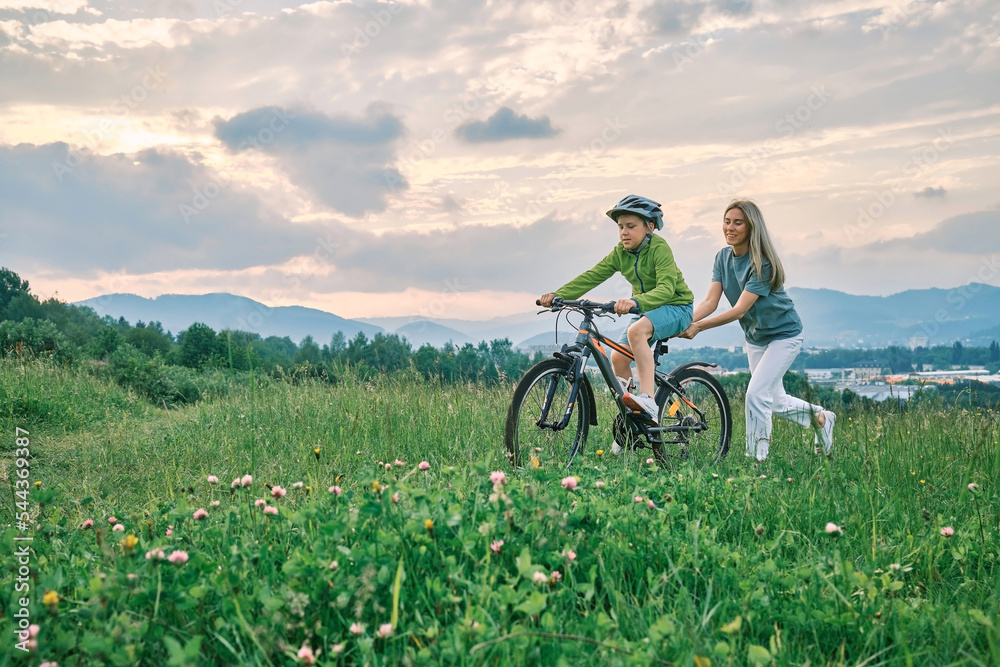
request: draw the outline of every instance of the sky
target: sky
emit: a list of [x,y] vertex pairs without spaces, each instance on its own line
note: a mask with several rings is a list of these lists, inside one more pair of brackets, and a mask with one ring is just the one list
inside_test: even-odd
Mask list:
[[[662,233],[697,300],[707,291],[726,204],[737,195],[757,201],[786,268],[787,285],[880,296],[912,289],[1000,283],[1000,4],[984,0],[926,2],[746,0],[432,0],[296,2],[261,0],[0,0],[0,263],[28,280],[34,294],[72,302],[115,292],[141,295],[235,293],[273,306],[306,305],[346,317],[417,316],[481,319],[534,310],[534,300],[592,266],[617,243],[617,229],[604,212],[629,193],[660,201],[666,218]],[[613,280],[591,292],[596,298],[628,296],[624,280]]]

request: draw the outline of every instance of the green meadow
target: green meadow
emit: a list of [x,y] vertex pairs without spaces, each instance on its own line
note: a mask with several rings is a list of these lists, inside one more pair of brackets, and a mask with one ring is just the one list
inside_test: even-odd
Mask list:
[[[503,421],[513,388],[509,382],[467,385],[426,382],[412,370],[366,380],[347,373],[335,384],[219,372],[200,376],[202,401],[167,410],[89,370],[10,358],[0,360],[0,395],[3,563],[0,602],[3,664],[114,665],[486,664],[733,665],[1000,665],[1000,454],[997,412],[958,407],[839,405],[834,457],[816,456],[811,433],[778,422],[769,461],[754,467],[742,456],[742,403],[733,399],[736,431],[731,455],[713,469],[692,469],[680,460],[665,468],[647,463],[648,450],[610,456],[611,401],[599,392],[600,426],[592,429],[584,457],[569,472],[553,459],[525,472],[510,469],[503,451]],[[28,545],[26,577],[16,555]],[[24,617],[32,631],[17,635]]]

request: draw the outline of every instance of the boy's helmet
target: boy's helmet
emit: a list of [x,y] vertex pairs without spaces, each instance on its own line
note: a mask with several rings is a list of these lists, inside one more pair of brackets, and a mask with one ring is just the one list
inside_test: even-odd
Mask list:
[[658,230],[662,229],[663,223],[662,212],[659,203],[644,197],[633,195],[629,195],[624,198],[613,208],[606,212],[608,216],[617,222],[619,215],[626,213],[637,215],[645,219]]

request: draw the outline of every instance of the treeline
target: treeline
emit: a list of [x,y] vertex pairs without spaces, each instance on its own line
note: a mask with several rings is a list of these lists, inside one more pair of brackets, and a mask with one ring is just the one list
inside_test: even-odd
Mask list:
[[341,331],[334,334],[328,344],[321,345],[309,336],[297,344],[288,337],[263,337],[253,332],[228,330],[218,331],[198,322],[174,336],[157,322],[131,324],[123,318],[99,317],[92,308],[70,305],[53,298],[41,301],[30,293],[29,283],[7,268],[0,269],[0,355],[23,354],[48,357],[62,364],[87,363],[96,371],[108,374],[121,384],[137,390],[159,406],[194,402],[202,397],[205,375],[218,371],[255,373],[295,381],[308,377],[335,384],[344,373],[365,379],[384,373],[413,372],[425,379],[452,383],[501,381],[507,378],[517,379],[535,360],[515,349],[508,339],[437,349],[427,344],[414,351],[406,340],[394,334],[378,333],[370,340],[361,332],[348,340]]

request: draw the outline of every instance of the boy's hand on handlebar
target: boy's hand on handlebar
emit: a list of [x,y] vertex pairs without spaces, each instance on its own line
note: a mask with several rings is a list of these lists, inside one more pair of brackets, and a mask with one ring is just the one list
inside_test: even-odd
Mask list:
[[635,301],[631,299],[620,299],[615,302],[614,308],[617,315],[622,315],[629,314],[633,309],[637,309],[637,305]]
[[538,301],[538,305],[542,306],[547,308],[551,306],[554,296],[555,295],[551,293],[547,293],[542,295]]

